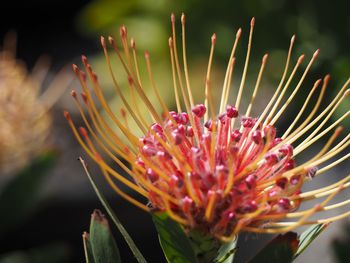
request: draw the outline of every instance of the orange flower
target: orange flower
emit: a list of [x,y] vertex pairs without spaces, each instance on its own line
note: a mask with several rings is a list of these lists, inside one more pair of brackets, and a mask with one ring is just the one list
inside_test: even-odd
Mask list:
[[[110,63],[110,57],[105,38],[101,38],[104,54],[118,95],[125,104],[120,116],[116,115],[107,103],[97,78],[86,57],[81,58],[86,72],[72,65],[83,89],[82,97],[87,110],[86,114],[76,92],[72,93],[86,126],[77,129],[68,112],[65,115],[76,137],[89,156],[97,163],[108,182],[117,193],[135,205],[147,211],[166,211],[171,218],[188,228],[200,229],[226,241],[231,240],[240,230],[262,233],[276,233],[285,232],[305,224],[327,223],[349,216],[349,211],[334,217],[310,220],[314,214],[346,205],[350,200],[328,205],[336,194],[350,185],[350,175],[335,183],[315,190],[302,193],[301,188],[306,181],[325,172],[349,157],[349,153],[323,166],[325,162],[342,152],[350,143],[349,134],[335,145],[333,143],[343,129],[337,125],[349,116],[349,111],[328,127],[328,121],[349,92],[348,87],[350,79],[346,82],[337,95],[325,109],[318,111],[329,80],[329,76],[315,82],[301,109],[286,131],[276,130],[275,124],[290,105],[319,53],[319,49],[314,53],[300,79],[286,100],[285,95],[305,55],[300,56],[288,76],[295,37],[291,39],[287,60],[279,85],[263,111],[255,118],[251,114],[268,57],[264,55],[251,99],[246,108],[242,107],[241,102],[247,75],[255,19],[251,20],[249,39],[245,65],[235,101],[228,102],[235,61],[235,53],[242,30],[237,31],[225,77],[218,112],[214,104],[211,93],[211,69],[216,39],[215,33],[211,40],[211,47],[205,84],[205,101],[195,105],[189,78],[186,53],[185,15],[181,16],[183,68],[181,67],[176,43],[175,18],[172,14],[172,36],[169,40],[173,79],[173,89],[177,108],[170,110],[163,100],[153,78],[149,53],[144,54],[150,81],[158,101],[152,102],[145,93],[145,87],[141,81],[134,39],[129,47],[126,27],[121,27],[120,33],[124,56],[111,36],[107,40],[121,62],[127,74],[132,100],[125,99]],[[334,129],[323,149],[308,161],[298,164],[294,158]],[[100,115],[94,97],[126,138],[126,143]],[[139,198],[135,198],[120,190],[115,179],[135,191],[149,202],[147,206]],[[134,131],[129,129],[125,114],[130,114],[142,133],[143,137],[138,137]],[[324,197],[323,201],[310,208],[296,212],[301,203]],[[313,109],[307,116],[304,112],[320,86],[320,91]],[[115,162],[128,176],[113,169],[99,151]],[[142,112],[136,99],[140,99],[147,106],[148,112]],[[153,103],[159,103],[162,108],[162,115],[154,109]],[[154,122],[147,123],[145,115],[150,115]],[[295,219],[289,222],[280,222],[285,219]],[[89,89],[89,81],[93,91]],[[128,161],[127,166],[122,160]]]

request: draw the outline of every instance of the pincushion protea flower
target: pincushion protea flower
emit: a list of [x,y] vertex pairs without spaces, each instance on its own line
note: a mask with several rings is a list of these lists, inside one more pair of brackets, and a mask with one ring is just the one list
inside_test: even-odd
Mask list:
[[[169,109],[163,100],[153,78],[149,52],[144,53],[150,82],[158,101],[151,102],[145,92],[145,88],[140,76],[135,40],[129,44],[126,27],[121,27],[120,32],[123,54],[112,37],[108,37],[108,42],[125,69],[132,97],[130,101],[124,96],[111,66],[110,57],[105,38],[100,37],[107,64],[117,92],[124,104],[120,115],[116,115],[107,102],[97,77],[84,55],[82,59],[85,71],[73,65],[74,71],[80,81],[83,91],[81,95],[87,114],[75,90],[71,92],[87,128],[77,128],[67,111],[65,115],[76,137],[89,156],[97,163],[108,182],[119,195],[145,211],[164,211],[187,229],[198,229],[225,241],[231,240],[241,231],[264,233],[279,233],[288,231],[302,225],[331,222],[349,216],[350,211],[333,217],[318,219],[310,219],[314,214],[340,207],[349,203],[350,199],[334,204],[329,204],[338,192],[350,186],[350,175],[335,183],[312,191],[301,192],[302,185],[314,177],[320,175],[350,157],[348,153],[322,167],[320,166],[347,148],[350,143],[349,134],[334,145],[343,128],[337,125],[349,116],[349,111],[331,125],[327,124],[334,112],[349,93],[347,81],[327,107],[319,110],[330,76],[316,81],[299,112],[286,131],[282,132],[274,126],[291,104],[318,55],[319,49],[314,53],[289,97],[285,98],[288,89],[304,59],[304,55],[300,56],[294,66],[290,66],[295,36],[292,37],[283,74],[276,90],[263,111],[255,118],[251,113],[268,57],[264,54],[253,93],[246,95],[252,98],[245,109],[241,104],[248,69],[255,19],[251,19],[248,47],[242,76],[235,100],[229,101],[232,74],[235,66],[235,53],[242,31],[238,29],[230,56],[224,81],[220,104],[217,111],[211,93],[211,69],[217,35],[212,36],[208,67],[204,84],[205,100],[197,105],[193,97],[188,70],[186,52],[185,15],[181,16],[182,28],[182,53],[183,67],[181,67],[177,46],[174,14],[172,18],[172,35],[169,39],[170,55],[173,78],[173,90],[176,101],[177,110]],[[297,163],[295,157],[334,130],[321,151],[304,163]],[[101,116],[95,98],[127,140],[126,143]],[[122,191],[114,179],[127,186],[149,201],[148,205]],[[129,129],[125,114],[130,114],[142,133],[141,137],[133,130]],[[303,202],[323,198],[321,202],[307,209],[295,212]],[[105,156],[112,159],[128,176],[112,168]],[[304,113],[319,88],[318,98],[309,113]],[[136,96],[147,106],[148,112],[141,112]],[[160,103],[163,113],[155,111],[154,103]],[[150,115],[154,122],[146,122],[145,115]],[[298,145],[294,143],[303,139]]]
[[8,33],[4,43],[3,48],[0,52],[0,136],[0,174],[12,172],[22,167],[42,150],[46,146],[48,137],[51,131],[52,118],[49,109],[57,100],[64,91],[63,87],[67,87],[71,78],[66,74],[63,71],[56,76],[44,93],[41,94],[41,88],[48,69],[47,64],[47,59],[41,59],[35,66],[32,73],[29,73],[24,63],[16,58],[16,37],[14,33]]

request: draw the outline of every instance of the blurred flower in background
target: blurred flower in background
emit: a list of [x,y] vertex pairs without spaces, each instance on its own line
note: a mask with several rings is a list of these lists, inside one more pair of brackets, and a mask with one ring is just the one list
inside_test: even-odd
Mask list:
[[0,129],[0,174],[7,174],[12,173],[21,169],[42,152],[48,149],[49,145],[49,139],[52,127],[52,117],[49,110],[67,88],[71,78],[63,71],[57,74],[43,92],[44,82],[48,72],[48,59],[44,57],[38,61],[36,65],[30,73],[27,69],[25,63],[16,58],[16,37],[15,33],[8,33],[4,41],[4,44],[0,54],[0,120],[1,124]]
[[[0,233],[0,242],[8,242],[9,237],[17,237],[16,233],[31,217],[46,200],[43,190],[54,164],[58,157],[57,148],[52,146],[53,116],[50,111],[52,107],[68,87],[72,79],[64,68],[53,77],[49,73],[49,59],[43,56],[39,59],[30,72],[24,62],[16,58],[16,34],[12,31],[5,36],[0,54],[0,176],[0,212],[1,216]],[[62,242],[47,241],[44,245],[35,246],[23,251],[17,244],[13,244],[8,251],[0,253],[0,262],[52,262],[65,262],[69,257],[68,246]]]

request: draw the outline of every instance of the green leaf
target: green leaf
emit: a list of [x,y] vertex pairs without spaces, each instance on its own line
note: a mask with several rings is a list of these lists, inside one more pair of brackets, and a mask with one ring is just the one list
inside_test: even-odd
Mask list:
[[285,263],[292,262],[295,251],[296,252],[298,244],[297,234],[293,232],[288,232],[285,234],[279,235],[266,245],[258,254],[254,256],[255,257],[248,262],[253,263],[262,263],[281,262]]
[[69,254],[69,249],[66,244],[62,243],[55,243],[27,250],[21,250],[10,252],[0,256],[0,263],[40,263],[45,262],[56,263],[69,262],[70,252]]
[[91,217],[90,230],[90,234],[89,241],[90,239],[91,248],[94,260],[95,263],[119,263],[121,262],[119,250],[115,241],[111,233],[108,222],[104,215],[98,210],[95,210]]
[[137,261],[140,263],[147,263],[147,262],[143,256],[130,236],[118,218],[113,211],[105,198],[99,190],[94,180],[90,174],[86,165],[85,161],[81,158],[79,158],[80,161],[83,166],[87,176],[94,190],[103,206],[106,210],[108,214],[111,218],[113,222],[116,226],[128,245]]
[[160,243],[166,258],[168,262],[175,263],[192,263],[198,262],[190,241],[180,225],[174,221],[165,213],[156,212],[152,214],[154,223],[156,227],[159,237]]
[[37,158],[27,167],[18,174],[14,176],[12,180],[8,183],[0,194],[0,210],[1,216],[0,233],[11,230],[12,228],[26,220],[32,213],[41,200],[41,190],[45,178],[48,174],[47,172],[53,165],[57,155],[52,151],[48,151]]
[[214,238],[214,237],[195,230],[191,230],[188,234],[188,237],[193,248],[196,256],[197,260],[201,262],[212,262],[213,258],[215,258],[216,253],[217,255],[219,241]]
[[232,241],[228,243],[224,243],[223,246],[222,244],[218,251],[218,254],[214,260],[215,263],[229,263],[233,262],[234,257],[237,250],[237,242],[238,238],[237,238]]
[[185,263],[185,262],[216,263],[230,263],[233,261],[233,257],[236,250],[236,240],[228,243],[223,243],[214,237],[196,230],[192,230],[187,233],[185,233],[181,225],[170,218],[166,212],[157,212],[153,214],[153,219],[158,233],[161,246],[168,262]]
[[84,232],[82,236],[83,238],[84,251],[86,263],[95,263],[93,256],[92,248],[91,245],[89,235],[87,232]]
[[195,230],[191,230],[188,234],[191,244],[195,252],[197,260],[204,263],[231,263],[233,260],[234,254],[236,251],[236,243],[237,239],[234,240],[228,243],[223,243],[217,239],[213,236]]
[[328,224],[316,224],[318,225],[313,225],[310,227],[300,235],[298,249],[294,256],[294,259],[298,257],[301,253],[303,253],[306,248],[317,238],[319,234],[325,230],[327,228]]

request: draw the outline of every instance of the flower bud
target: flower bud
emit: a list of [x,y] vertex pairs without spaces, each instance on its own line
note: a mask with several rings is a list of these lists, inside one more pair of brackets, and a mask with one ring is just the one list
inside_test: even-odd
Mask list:
[[203,104],[199,104],[195,106],[192,109],[192,113],[199,118],[202,118],[206,112],[206,108]]

